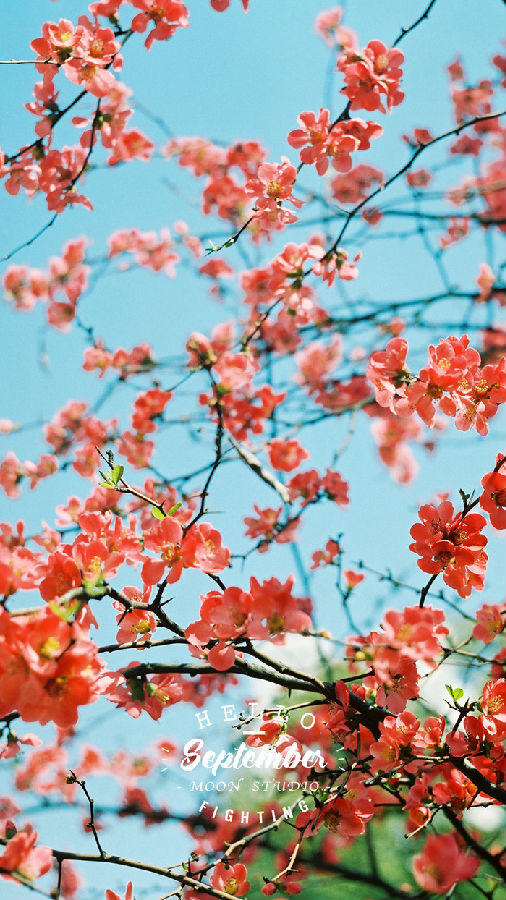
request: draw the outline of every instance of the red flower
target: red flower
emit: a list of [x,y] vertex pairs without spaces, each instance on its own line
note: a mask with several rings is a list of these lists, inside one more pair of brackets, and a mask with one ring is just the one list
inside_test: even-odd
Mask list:
[[356,586],[362,582],[365,578],[365,574],[356,572],[352,570],[344,570],[343,574],[345,578],[348,591],[350,591]]
[[[117,893],[111,890],[105,890],[105,900],[122,900]],[[133,885],[131,881],[127,884],[124,899],[125,900],[132,900],[133,892]]]
[[299,466],[304,460],[309,458],[309,454],[300,444],[297,440],[284,440],[276,438],[269,443],[268,450],[271,464],[276,470],[281,471],[290,472]]
[[348,49],[339,57],[337,67],[343,74],[347,86],[340,91],[351,101],[351,110],[360,109],[386,111],[381,100],[386,99],[388,111],[402,102],[404,95],[398,88],[403,74],[401,66],[404,60],[404,54],[396,48],[388,49],[380,40],[372,40],[361,53]]
[[415,540],[408,548],[421,556],[417,563],[422,571],[432,574],[442,572],[444,581],[450,586],[455,588],[461,597],[469,596],[473,587],[482,590],[487,557],[483,549],[488,539],[480,533],[487,521],[479,514],[471,513],[464,516],[460,513],[455,514],[453,506],[448,500],[444,500],[438,507],[429,504],[421,507],[419,511],[420,522],[412,526],[410,533]]
[[505,625],[504,616],[506,612],[506,607],[495,604],[485,604],[476,612],[476,617],[477,623],[473,630],[473,636],[476,640],[480,640],[487,644],[491,643],[497,635],[504,630]]
[[181,547],[181,554],[185,566],[197,568],[206,573],[220,573],[228,566],[230,558],[230,550],[222,546],[220,533],[208,523],[204,522],[193,525],[184,540]]
[[270,639],[277,643],[284,643],[284,632],[293,632],[298,633],[310,630],[312,626],[311,618],[306,610],[307,602],[293,597],[292,592],[294,580],[291,575],[283,585],[276,577],[265,581],[261,584],[254,576],[250,580],[250,592],[252,599],[252,613],[253,621],[249,629],[250,636],[257,639]]
[[[0,856],[0,867],[3,871],[2,877],[8,880],[17,881],[18,879],[10,877],[6,872],[11,872],[30,882],[35,878],[39,877],[50,870],[53,860],[52,851],[47,847],[40,845],[36,847],[37,832],[28,824],[23,830],[16,832],[8,838],[4,851]],[[7,822],[6,829],[6,838],[9,831]]]
[[[490,472],[485,475],[481,482],[484,490],[480,498],[480,505],[489,515],[491,523],[496,529],[501,530],[506,529],[506,462],[501,465],[498,471]],[[497,464],[502,457],[498,454]]]
[[239,897],[247,893],[251,884],[247,880],[247,869],[243,864],[227,865],[221,861],[215,867],[213,873],[210,878],[210,884],[215,888],[227,894]]
[[460,849],[457,837],[452,833],[441,835],[430,835],[427,839],[424,850],[413,858],[413,871],[415,879],[422,889],[438,894],[446,894],[455,883],[466,881],[473,877],[480,865],[480,859]]
[[489,726],[492,725],[496,735],[496,739],[500,740],[506,738],[506,679],[502,678],[488,681],[483,690],[482,701],[481,705],[483,711],[485,724]]

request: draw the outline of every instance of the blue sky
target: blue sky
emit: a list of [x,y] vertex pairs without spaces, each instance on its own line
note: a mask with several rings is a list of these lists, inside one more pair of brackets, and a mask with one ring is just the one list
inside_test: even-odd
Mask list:
[[[136,101],[162,118],[174,135],[200,135],[226,142],[242,139],[260,139],[273,160],[284,154],[297,161],[286,140],[299,112],[324,105],[330,53],[313,31],[314,16],[326,6],[319,0],[253,0],[247,17],[236,0],[226,14],[213,13],[206,0],[189,0],[191,27],[146,53],[138,37],[127,44],[122,80],[133,88]],[[418,506],[440,491],[476,488],[503,441],[504,416],[493,421],[488,441],[456,431],[452,423],[433,457],[415,450],[422,466],[418,480],[406,489],[394,484],[376,459],[367,419],[362,417],[338,468],[351,485],[351,509],[319,508],[311,513],[300,537],[303,558],[330,536],[343,532],[347,566],[362,558],[378,571],[390,570],[418,586],[424,584],[407,544]],[[380,119],[386,133],[364,160],[389,174],[406,162],[407,150],[399,135],[421,125],[437,134],[453,126],[445,66],[461,52],[471,82],[490,74],[488,59],[500,49],[504,9],[497,0],[477,6],[470,0],[439,0],[426,23],[404,40],[406,103]],[[44,267],[68,239],[84,233],[91,239],[90,256],[101,256],[109,233],[119,228],[160,229],[183,217],[195,232],[228,232],[224,222],[204,219],[199,211],[199,185],[174,163],[161,160],[93,171],[84,187],[94,206],[93,214],[79,208],[69,210],[32,246],[19,253],[12,262]],[[209,299],[206,286],[181,266],[175,280],[144,271],[106,275],[83,301],[79,311],[84,324],[93,324],[108,346],[129,346],[142,340],[150,341],[157,357],[181,355],[187,335],[193,330],[207,332],[234,309],[233,297],[224,307]],[[4,375],[0,415],[22,423],[48,419],[70,396],[95,401],[104,385],[80,369],[85,337],[75,328],[68,336],[46,328],[43,308],[30,315],[17,313],[5,304],[0,308]],[[384,240],[361,246],[350,238],[349,253],[363,249],[359,279],[345,289],[352,310],[368,299],[404,299],[441,290],[440,277],[419,241]],[[251,504],[276,505],[269,490],[236,462],[220,470],[212,489],[214,521],[235,549]],[[84,6],[73,0],[25,0],[21,16],[18,4],[6,4],[1,16],[0,59],[30,58],[29,44],[46,18],[68,17],[75,21]],[[389,44],[425,8],[422,2],[362,0],[348,3],[344,24],[357,30],[361,46],[376,37]],[[21,106],[30,100],[34,73],[32,66],[1,66],[4,112],[0,124],[0,145],[8,154],[31,139],[32,117]],[[0,519],[10,521],[25,516],[30,530],[52,521],[54,505],[73,493],[83,496],[86,485],[68,473],[48,480],[16,502],[0,496]],[[147,740],[191,727],[193,710],[169,709],[161,726],[143,720],[142,734],[130,718],[111,715],[99,729],[106,748],[143,746]],[[12,198],[0,193],[0,256],[29,238],[50,218],[41,199]],[[164,434],[154,462],[167,474],[179,474],[208,460],[213,434],[208,428],[200,442],[189,441],[181,427]],[[389,596],[386,587],[370,577],[357,589],[353,612],[361,625],[376,626],[380,605],[411,603],[410,594]],[[465,289],[473,283],[486,250],[481,236],[447,251],[452,283]],[[347,422],[338,419],[303,435],[315,467],[324,467],[345,436]],[[342,635],[344,622],[329,574],[324,573],[314,580],[321,624]],[[289,550],[277,547],[236,576],[245,586],[250,575],[285,577],[294,567]],[[38,428],[0,439],[0,455],[11,447],[21,459],[34,458],[44,449]],[[197,574],[175,593],[174,615],[198,610],[198,593],[208,586]],[[486,596],[490,601],[503,595],[502,555],[505,542],[495,539]],[[148,830],[139,835],[136,824],[128,822],[123,841],[135,842],[137,855],[160,858]],[[49,812],[40,833],[85,845],[88,839],[62,821],[56,827]],[[103,406],[103,417],[127,416],[132,394],[126,387]],[[140,110],[132,121],[161,146],[167,135]],[[170,826],[164,826],[171,863],[186,847]],[[330,79],[331,113],[338,113],[343,105],[337,74]],[[436,331],[413,336],[414,351],[445,335]],[[98,706],[85,712],[90,742],[96,739]],[[177,408],[195,410],[195,387],[182,397]],[[446,158],[444,147],[427,151],[427,166]],[[240,270],[245,266],[238,252],[230,251],[225,259]],[[64,141],[77,141],[75,129],[63,124]],[[262,259],[268,260],[280,246],[262,247]],[[449,319],[461,314],[454,304],[447,309]],[[85,900],[103,896],[90,887]],[[402,195],[401,184],[392,188],[392,198]],[[62,87],[62,96],[73,96],[71,85]],[[475,596],[468,601],[468,610],[483,599]],[[305,172],[301,184],[316,184]],[[455,167],[454,184],[464,171]],[[79,109],[91,111],[91,104],[85,101]],[[136,876],[136,886],[150,883]],[[291,239],[303,239],[303,229]]]

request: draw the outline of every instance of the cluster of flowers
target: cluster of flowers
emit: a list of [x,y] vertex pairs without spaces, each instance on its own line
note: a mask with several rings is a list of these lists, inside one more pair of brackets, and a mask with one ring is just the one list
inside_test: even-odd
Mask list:
[[343,359],[342,342],[340,335],[333,334],[327,342],[320,340],[309,342],[295,357],[298,369],[295,379],[298,383],[303,385],[316,403],[325,409],[337,412],[355,405],[363,405],[370,397],[370,388],[364,376],[355,375],[347,382],[339,380],[333,377],[333,373]]
[[8,159],[0,150],[0,179],[5,178],[5,188],[10,195],[17,195],[21,188],[30,199],[39,191],[43,191],[46,195],[47,206],[50,211],[60,214],[68,205],[81,204],[91,211],[92,206],[88,198],[73,189],[83,174],[87,164],[88,152],[79,145],[72,147],[64,146],[61,151],[53,149],[44,154],[38,141],[32,150],[23,150]]
[[334,7],[331,9],[325,10],[318,14],[315,20],[315,31],[325,42],[331,48],[337,47],[342,50],[347,49],[358,49],[358,42],[355,32],[341,24],[344,10],[340,7]]
[[[196,178],[206,176],[207,180],[202,192],[202,209],[205,215],[213,213],[237,226],[241,226],[253,215],[250,231],[253,240],[258,242],[273,230],[279,230],[297,219],[292,211],[282,203],[288,202],[297,209],[302,205],[301,201],[293,197],[292,190],[297,173],[295,168],[285,156],[279,164],[266,162],[266,152],[257,141],[246,141],[223,148],[201,137],[172,138],[164,147],[164,154],[170,158],[177,155],[179,165],[190,169]],[[240,181],[236,176],[232,169],[239,169]],[[252,202],[255,208],[252,213]]]
[[[287,243],[282,251],[268,264],[260,268],[252,268],[240,275],[240,287],[244,291],[243,302],[250,308],[249,327],[255,335],[258,331],[268,347],[282,355],[295,353],[301,342],[300,326],[310,324],[324,331],[329,325],[329,313],[317,303],[317,295],[307,282],[306,277],[310,272],[332,286],[336,277],[346,281],[355,279],[358,275],[357,262],[361,254],[357,254],[354,259],[348,259],[348,252],[339,247],[331,255],[325,252],[323,235],[313,235],[306,244]],[[277,315],[273,315],[274,308],[278,303],[282,306]],[[332,345],[338,338],[334,335],[331,340]],[[251,332],[246,328],[245,337]],[[271,314],[267,318],[266,311]]]
[[77,723],[79,706],[93,702],[104,691],[100,684],[100,676],[105,672],[105,664],[98,658],[96,644],[87,638],[86,630],[75,624],[70,625],[48,607],[31,616],[12,617],[1,609],[0,667],[3,689],[0,704],[0,715],[5,716],[16,709],[25,721],[36,721],[42,724],[52,721],[62,728],[67,729]]
[[234,353],[232,349],[235,342],[231,323],[222,323],[214,328],[210,338],[198,332],[192,332],[186,343],[186,348],[189,355],[188,364],[192,369],[204,368],[212,371],[214,381],[212,394],[200,394],[200,404],[208,407],[216,416],[216,406],[219,401],[223,424],[236,439],[245,440],[250,433],[261,434],[275,407],[285,399],[286,393],[276,393],[270,385],[264,384],[257,388],[253,387],[252,380],[259,370],[259,364],[252,354],[246,351]]
[[[292,195],[298,171],[285,156],[279,163],[265,162],[265,151],[254,141],[224,149],[200,138],[172,139],[165,147],[166,156],[178,155],[180,165],[190,167],[197,177],[206,174],[209,180],[203,192],[203,210],[207,215],[216,208],[217,215],[242,225],[248,217],[247,204],[253,202],[253,216],[250,230],[254,241],[297,220],[287,203],[299,209],[303,202]],[[371,139],[381,136],[383,130],[379,124],[356,118],[330,124],[329,109],[320,109],[319,114],[308,111],[297,116],[300,128],[289,132],[288,143],[295,148],[300,149],[300,161],[305,164],[314,164],[319,175],[326,173],[330,161],[338,172],[347,172],[352,168],[351,152],[369,149]],[[346,85],[342,92],[349,97],[352,109],[384,110],[381,98],[385,95],[389,109],[402,101],[403,95],[398,86],[403,73],[399,66],[403,59],[402,51],[388,50],[380,41],[372,41],[361,55],[349,49],[339,60],[338,67],[344,74]],[[245,179],[241,186],[231,175],[229,170],[234,165],[239,167]],[[333,270],[341,268],[334,263]]]
[[62,408],[44,428],[44,438],[54,452],[42,454],[37,463],[26,461],[22,464],[13,451],[9,451],[0,463],[0,485],[9,497],[18,497],[20,490],[19,486],[24,477],[29,478],[31,488],[35,487],[41,479],[55,473],[59,468],[59,457],[65,457],[72,448],[74,455],[72,467],[82,477],[95,478],[100,459],[97,450],[113,439],[117,425],[116,418],[105,422],[93,415],[87,415],[87,404],[83,401],[71,400]]
[[118,450],[135,468],[140,469],[149,464],[155,446],[153,440],[146,440],[146,435],[155,433],[156,425],[154,420],[161,417],[167,404],[172,398],[171,392],[158,388],[154,388],[138,393],[134,402],[131,420],[132,430],[126,430],[121,433],[118,445]]
[[136,264],[150,269],[157,273],[161,271],[173,278],[176,274],[175,265],[180,259],[179,255],[174,251],[175,244],[171,237],[170,231],[166,228],[162,228],[159,236],[154,232],[141,232],[137,229],[130,229],[118,230],[111,235],[108,242],[109,246],[108,257],[112,258],[120,254],[128,253],[132,254]]
[[372,40],[361,52],[351,48],[345,48],[339,58],[337,64],[338,71],[342,72],[346,86],[340,91],[350,100],[350,110],[361,109],[386,113],[383,100],[386,104],[388,111],[402,102],[404,95],[399,86],[402,78],[402,65],[405,55],[397,48],[387,48],[380,40]]
[[382,127],[376,123],[353,118],[348,120],[331,124],[329,110],[320,108],[319,115],[309,111],[300,113],[297,120],[301,127],[290,132],[287,138],[289,145],[300,150],[300,161],[305,164],[314,165],[319,175],[326,174],[330,160],[333,167],[339,173],[348,173],[352,167],[351,152],[370,149],[370,141],[380,137],[383,133]]
[[[499,118],[492,118],[476,123],[456,139],[449,150],[452,154],[461,156],[470,155],[477,157],[484,149],[486,139],[488,138],[488,145],[498,151],[498,158],[481,167],[479,175],[466,177],[458,188],[451,190],[448,195],[448,201],[458,206],[473,197],[483,201],[486,206],[481,216],[488,221],[498,220],[497,227],[504,232],[506,226],[503,222],[505,213],[506,200],[502,170],[503,166],[504,144],[506,131]],[[453,104],[455,121],[458,125],[471,118],[492,114],[492,99],[494,91],[494,83],[490,80],[482,80],[473,86],[466,77],[461,61],[458,57],[448,68],[451,84],[451,96]],[[448,235],[443,236],[443,248],[469,233],[470,222],[465,216],[454,221],[450,227]],[[503,73],[506,62],[505,56],[498,54],[491,61]]]
[[[373,817],[375,805],[383,795],[371,783],[369,773],[386,779],[393,771],[407,776],[403,805],[408,814],[407,832],[416,832],[428,824],[439,806],[449,806],[460,817],[464,809],[478,802],[476,787],[450,762],[442,761],[441,756],[449,752],[459,756],[469,754],[478,770],[490,773],[490,755],[502,770],[506,758],[500,743],[503,739],[506,705],[506,681],[496,678],[485,685],[481,704],[483,711],[479,718],[468,716],[475,724],[467,723],[466,727],[478,737],[464,749],[460,732],[451,731],[445,736],[446,723],[443,716],[430,716],[423,724],[408,710],[382,718],[377,737],[361,722],[358,737],[347,687],[342,681],[336,684],[336,702],[317,714],[309,740],[325,746],[325,732],[366,763],[363,771],[354,771],[329,799],[314,809],[300,812],[295,826],[305,828],[310,835],[325,827],[330,833],[323,840],[321,851],[329,861],[334,860],[335,849],[349,844],[366,831],[367,822]],[[455,834],[429,836],[422,851],[413,858],[413,873],[419,886],[437,894],[445,894],[455,883],[473,877],[479,866],[479,859],[466,851]],[[433,627],[436,620],[432,615],[420,616],[418,609],[391,614],[383,643],[397,642],[403,629],[411,639],[411,656],[416,657],[418,647],[425,659],[440,652],[439,636],[448,631],[442,626]],[[265,724],[265,740],[282,733],[282,727]],[[354,686],[354,697],[364,698],[364,687]]]
[[[438,505],[428,504],[419,508],[420,522],[414,524],[410,532],[414,542],[409,548],[419,555],[418,565],[423,571],[433,575],[443,572],[443,580],[464,598],[470,595],[472,589],[482,590],[488,557],[484,550],[488,539],[481,532],[487,523],[483,515],[469,511],[456,513],[452,504],[447,498]],[[486,474],[482,480],[483,491],[479,499],[480,505],[488,514],[493,527],[499,530],[506,529],[506,457],[499,454],[497,458],[497,469]]]
[[[334,502],[340,507],[346,507],[349,502],[348,492],[349,486],[339,473],[328,469],[322,478],[317,470],[313,469],[293,476],[286,484],[291,502],[300,501],[302,508],[310,504],[314,504],[325,498]],[[283,521],[283,507],[271,508],[261,508],[255,503],[253,508],[257,516],[248,516],[243,519],[247,528],[245,533],[248,537],[259,540],[257,550],[261,553],[266,552],[272,542],[281,544],[293,542],[296,538],[296,534],[299,523],[299,515],[294,515]],[[289,468],[295,468],[299,463],[295,462],[300,453],[306,453],[296,441],[272,441],[275,446],[274,455],[282,454],[280,463],[275,467],[283,471],[290,471],[286,466],[287,457],[296,463]],[[273,453],[269,453],[272,461]]]
[[[48,210],[60,213],[70,204],[80,203],[91,209],[91,202],[74,188],[84,173],[94,144],[100,135],[103,146],[109,150],[108,164],[112,165],[135,158],[148,160],[155,146],[140,130],[125,128],[133,111],[127,101],[132,92],[113,75],[122,68],[121,44],[116,37],[123,33],[144,32],[153,25],[144,44],[149,50],[154,40],[167,40],[180,28],[188,25],[187,10],[181,0],[161,0],[156,5],[149,0],[126,0],[139,11],[133,18],[128,29],[122,32],[116,16],[123,0],[90,3],[89,9],[92,19],[82,14],[75,26],[70,20],[61,18],[58,23],[47,21],[42,25],[42,35],[30,43],[37,56],[36,68],[43,80],[34,85],[34,99],[25,106],[36,118],[35,132],[38,139],[7,159],[0,153],[0,177],[5,178],[5,188],[11,194],[17,194],[21,188],[30,197],[39,191],[45,193]],[[67,110],[59,106],[55,78],[61,69],[68,80],[99,101],[93,119],[79,116],[73,118],[73,124],[79,128],[88,127],[77,146],[67,146],[57,149],[51,146],[55,127]],[[99,16],[108,19],[108,25],[100,25]],[[118,27],[117,34],[110,26],[111,22]]]
[[455,121],[459,124],[471,118],[487,115],[492,111],[490,100],[493,94],[493,83],[489,80],[481,80],[476,86],[470,86],[465,74],[461,60],[458,56],[453,62],[448,65],[448,72],[451,83],[451,97],[453,102]]
[[428,365],[421,370],[418,376],[411,375],[406,365],[408,342],[402,338],[392,338],[385,350],[371,354],[366,376],[374,387],[376,402],[399,416],[409,416],[416,412],[428,427],[433,427],[437,408],[447,416],[455,417],[456,427],[461,430],[467,430],[474,426],[480,435],[488,434],[488,419],[495,415],[500,404],[506,402],[506,358],[482,366],[479,351],[469,346],[469,338],[465,335],[460,338],[452,336],[441,340],[436,348],[431,344],[428,349]]
[[[345,175],[336,175],[332,180],[330,184],[332,195],[340,204],[351,204],[356,205],[366,198],[373,188],[382,184],[384,180],[384,175],[382,171],[369,165],[359,164],[353,168]],[[373,225],[378,222],[379,218],[375,215]],[[368,221],[371,221],[371,214],[368,212]]]
[[109,369],[113,369],[119,376],[123,380],[134,374],[150,371],[156,364],[151,347],[145,342],[135,346],[129,351],[119,348],[112,352],[106,349],[101,341],[97,341],[92,347],[87,347],[83,353],[83,371],[99,371],[99,378],[103,377]]
[[162,579],[168,567],[169,571],[166,577],[167,583],[174,583],[180,579],[184,567],[196,568],[206,573],[217,574],[221,572],[228,566],[230,558],[230,550],[222,545],[220,533],[207,522],[198,522],[185,532],[177,519],[172,516],[167,516],[162,520],[155,522],[143,533],[143,542],[145,550],[154,551],[160,559],[144,558],[141,574],[144,585],[154,585]]
[[8,451],[5,456],[0,462],[0,486],[8,497],[15,498],[20,495],[20,484],[24,478],[28,478],[31,490],[38,484],[40,480],[53,474],[59,469],[58,460],[54,454],[42,454],[36,463],[28,459],[22,463],[13,451]]
[[32,311],[38,301],[48,302],[47,317],[49,324],[61,330],[67,331],[75,315],[76,304],[88,285],[90,267],[85,263],[86,239],[80,238],[68,242],[64,245],[61,256],[50,258],[47,270],[36,269],[23,265],[11,265],[7,268],[3,278],[3,284],[6,300],[13,302],[15,308],[25,311]]
[[128,103],[133,92],[124,84],[116,80],[105,97],[101,98],[99,112],[95,111],[94,117],[76,116],[72,117],[72,124],[79,129],[83,129],[80,139],[80,145],[89,155],[99,138],[103,147],[109,151],[107,158],[107,164],[111,166],[136,159],[146,162],[150,159],[155,148],[155,144],[142,132],[137,128],[125,128],[134,110]]
[[[131,715],[139,715],[143,707],[155,718],[159,717],[165,705],[183,698],[192,702],[199,694],[198,705],[203,703],[202,692],[178,678],[158,676],[144,685],[145,695],[130,691],[128,680],[122,673],[104,673],[105,667],[98,658],[96,645],[88,639],[89,626],[97,624],[89,605],[73,592],[102,591],[105,579],[113,578],[122,564],[140,566],[144,590],[126,587],[121,600],[114,600],[118,624],[117,641],[146,641],[156,628],[156,620],[147,608],[151,586],[162,579],[168,568],[166,582],[173,583],[180,578],[184,567],[197,568],[206,573],[219,573],[228,565],[230,553],[222,544],[220,534],[206,522],[194,523],[185,535],[180,522],[169,516],[158,522],[152,519],[141,540],[135,529],[135,517],[131,517],[127,528],[118,516],[113,523],[112,513],[81,512],[78,516],[79,533],[72,544],[62,544],[58,532],[52,532],[52,544],[47,558],[27,548],[21,530],[16,537],[4,529],[0,546],[0,578],[2,592],[6,597],[18,590],[38,589],[47,607],[32,615],[12,617],[2,609],[0,667],[4,686],[0,716],[18,710],[26,721],[53,722],[66,729],[77,722],[77,706],[93,702],[99,694],[107,694],[110,700],[128,708]],[[147,555],[152,550],[156,558]],[[209,690],[216,686],[210,681]]]
[[372,632],[366,636],[356,636],[350,639],[347,653],[352,671],[356,671],[356,663],[360,661],[367,663],[375,673],[363,679],[364,689],[373,692],[378,705],[385,706],[393,713],[401,713],[406,707],[407,701],[419,696],[417,661],[423,661],[432,667],[441,652],[440,638],[449,633],[444,623],[444,612],[430,607],[418,607],[407,607],[402,611],[388,611],[381,622],[381,632]]
[[286,632],[298,633],[311,631],[311,601],[307,598],[295,598],[292,592],[294,579],[291,575],[283,584],[275,577],[261,583],[255,578],[251,577],[249,593],[237,587],[230,587],[223,591],[212,591],[201,597],[200,619],[188,627],[184,632],[193,656],[206,659],[212,667],[219,671],[227,670],[234,664],[238,650],[233,646],[236,640],[242,638],[269,640],[277,644],[284,643]]
[[481,532],[486,523],[485,517],[477,513],[456,513],[451,502],[445,498],[437,507],[429,503],[419,508],[420,521],[412,526],[410,533],[415,542],[410,545],[411,550],[421,556],[417,563],[423,571],[434,575],[442,572],[445,583],[452,587],[464,598],[470,595],[472,589],[483,590],[484,578],[488,557],[484,550],[488,540]]
[[43,429],[46,442],[50,444],[56,456],[64,456],[72,449],[74,453],[73,469],[83,477],[94,478],[100,461],[96,448],[101,448],[114,436],[117,426],[117,419],[112,419],[106,422],[89,413],[87,403],[83,401],[71,400],[56,413],[53,418]]
[[[105,97],[113,86],[115,80],[110,68],[121,69],[120,45],[110,27],[100,27],[97,18],[92,23],[87,16],[81,15],[76,26],[68,19],[60,19],[58,24],[51,22],[45,22],[42,27],[42,36],[32,41],[30,46],[38,56],[37,70],[43,75],[43,85],[52,88],[54,79],[61,67],[67,78],[75,84],[84,86],[87,91],[97,98]],[[48,123],[48,132],[52,123]]]

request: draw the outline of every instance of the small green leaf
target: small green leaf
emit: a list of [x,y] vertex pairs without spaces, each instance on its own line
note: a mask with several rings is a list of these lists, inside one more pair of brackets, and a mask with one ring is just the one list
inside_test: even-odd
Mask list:
[[115,486],[117,485],[119,481],[122,477],[124,471],[124,467],[121,465],[116,465],[113,469],[111,473],[110,477]]
[[165,514],[162,510],[155,506],[151,506],[151,513],[153,517],[159,520],[163,520],[165,518]]
[[114,489],[115,487],[114,483],[110,481],[100,481],[98,484],[103,487],[109,489]]
[[446,683],[445,685],[446,689],[454,702],[455,702],[462,698],[464,694],[463,688],[454,688]]
[[168,516],[172,516],[182,505],[182,503],[178,502],[170,508],[167,514]]
[[459,494],[462,500],[464,506],[466,507],[471,500],[473,495],[466,492],[462,489],[460,487],[459,491]]

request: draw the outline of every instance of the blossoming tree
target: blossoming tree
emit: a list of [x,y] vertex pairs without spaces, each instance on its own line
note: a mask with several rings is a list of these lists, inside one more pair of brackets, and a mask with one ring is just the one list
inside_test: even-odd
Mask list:
[[[506,292],[499,250],[506,225],[504,166],[504,55],[480,41],[480,76],[468,75],[466,59],[435,39],[445,20],[442,0],[382,9],[381,37],[337,6],[314,15],[311,5],[219,0],[95,0],[87,7],[61,1],[38,28],[41,5],[27,3],[28,47],[11,48],[1,73],[30,80],[24,118],[13,108],[0,159],[6,209],[17,209],[25,238],[4,235],[5,334],[12,328],[1,421],[0,487],[7,506],[0,527],[0,876],[11,898],[38,894],[59,900],[250,897],[362,898],[504,898],[506,769],[506,607],[499,559],[506,522],[506,455],[503,432],[506,395],[506,328],[497,320]],[[233,75],[207,35],[275,34],[279,80],[295,78],[297,54],[285,54],[277,27],[290,6],[306,48],[326,45],[329,61],[325,90],[300,85],[310,109],[289,88],[295,115],[276,113],[278,155],[251,133],[240,139],[198,133],[199,106],[206,75],[190,66],[193,19],[203,61]],[[157,88],[150,59],[168,69],[172,52],[199,86],[184,105],[197,133],[181,137],[169,124],[181,100]],[[420,121],[420,93],[427,95],[433,119]],[[155,106],[137,101],[136,73]],[[247,97],[251,71],[233,72]],[[443,69],[449,92],[435,105]],[[486,0],[483,21],[500,5]]]

